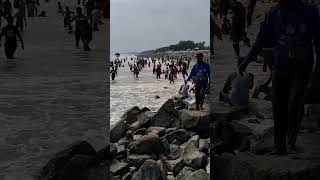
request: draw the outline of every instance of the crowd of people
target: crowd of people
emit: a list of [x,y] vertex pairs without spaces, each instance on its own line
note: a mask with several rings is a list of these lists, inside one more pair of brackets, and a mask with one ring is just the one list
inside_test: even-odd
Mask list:
[[[169,84],[174,84],[177,79],[179,74],[184,79],[184,83],[181,87],[180,92],[183,96],[188,97],[188,92],[194,91],[196,99],[196,110],[204,109],[203,106],[205,95],[208,91],[208,84],[210,77],[210,68],[209,63],[204,60],[204,54],[200,51],[195,53],[189,54],[173,54],[153,56],[136,57],[134,58],[128,59],[128,57],[122,58],[117,58],[110,63],[110,69],[111,79],[115,81],[115,78],[118,73],[118,68],[125,67],[124,64],[128,64],[127,65],[135,78],[139,78],[139,74],[143,69],[147,68],[152,69],[152,72],[156,79],[160,79],[162,78],[169,81]],[[191,80],[194,87],[189,90],[189,85],[186,84]],[[196,59],[197,63],[193,63],[195,57]],[[193,65],[192,69],[189,68]]]
[[[4,48],[7,59],[13,59],[16,50],[18,45],[18,39],[21,43],[21,48],[24,49],[24,42],[20,32],[24,30],[27,25],[26,14],[28,18],[39,17],[46,17],[47,15],[45,11],[40,11],[40,14],[37,10],[41,8],[39,0],[14,0],[13,3],[9,0],[0,0],[0,28],[2,28],[0,36],[0,43],[3,36],[5,37]],[[73,29],[72,26],[72,22],[75,21],[75,31],[76,47],[79,48],[79,44],[80,38],[83,43],[84,51],[90,51],[89,43],[92,41],[92,33],[99,30],[99,25],[103,24],[102,19],[102,11],[104,13],[103,6],[107,6],[100,0],[83,0],[83,6],[86,14],[84,14],[80,3],[78,1],[78,6],[75,13],[67,6],[63,7],[62,3],[58,1],[58,12],[64,16],[64,27],[67,28],[69,33],[72,33]],[[7,26],[1,27],[3,23],[2,22],[3,19],[7,21]]]
[[[92,37],[93,31],[99,31],[99,25],[103,24],[102,20],[103,6],[102,1],[100,0],[83,0],[81,5],[80,1],[78,1],[78,6],[76,9],[76,14],[74,11],[70,10],[70,7],[68,6],[63,7],[61,3],[62,2],[58,2],[58,13],[61,13],[64,17],[64,26],[67,30],[68,28],[68,33],[72,33],[73,29],[72,24],[73,21],[75,21],[75,29],[76,47],[79,48],[79,43],[81,38],[85,52],[86,51],[90,51],[91,49],[89,45],[92,40]],[[84,7],[84,11],[83,13],[83,9]]]

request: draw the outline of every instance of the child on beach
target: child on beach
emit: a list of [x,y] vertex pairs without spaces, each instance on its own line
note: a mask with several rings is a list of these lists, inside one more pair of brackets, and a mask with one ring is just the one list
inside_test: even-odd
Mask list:
[[63,13],[63,9],[61,5],[61,2],[58,2],[58,13],[62,13],[61,14]]

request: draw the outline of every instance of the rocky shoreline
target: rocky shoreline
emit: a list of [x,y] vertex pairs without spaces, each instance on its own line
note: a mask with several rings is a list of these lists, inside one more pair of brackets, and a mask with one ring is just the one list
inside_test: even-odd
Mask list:
[[122,120],[115,124],[110,133],[110,173],[111,179],[127,180],[132,179],[136,180],[145,179],[160,179],[169,179],[186,180],[199,179],[204,180],[209,179],[210,165],[209,155],[210,133],[210,118],[209,113],[202,112],[198,112],[191,110],[181,97],[175,97],[166,101],[157,112],[152,112],[147,108],[139,109],[137,106],[132,108],[123,115]]
[[270,101],[255,99],[251,99],[251,103],[248,112],[238,112],[228,105],[220,102],[215,102],[215,121],[212,126],[212,137],[211,156],[213,161],[212,170],[214,179],[220,180],[248,180],[281,179],[290,180],[292,179],[303,180],[311,179],[320,180],[320,144],[318,143],[320,136],[319,112],[304,118],[297,142],[297,152],[285,156],[273,155],[267,154],[272,151],[273,146],[274,132],[272,114],[272,105]]
[[[142,179],[147,180],[191,180],[196,179],[205,180],[209,180],[210,166],[209,146],[210,142],[210,119],[209,112],[205,111],[194,111],[189,103],[180,96],[176,96],[167,100],[157,112],[152,112],[146,107],[141,109],[137,107],[130,108],[123,116],[121,120],[111,127],[110,134],[110,144],[104,148],[97,151],[86,141],[79,141],[72,144],[62,151],[57,153],[41,170],[37,179],[46,180],[105,180],[103,179],[128,180],[133,179],[138,180]],[[204,106],[208,109],[208,101]]]

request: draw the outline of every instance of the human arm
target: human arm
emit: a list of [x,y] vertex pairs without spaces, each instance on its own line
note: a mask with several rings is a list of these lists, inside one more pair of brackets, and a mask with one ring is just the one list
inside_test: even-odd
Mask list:
[[258,34],[256,38],[256,40],[254,44],[250,50],[246,58],[243,63],[239,66],[239,73],[242,75],[245,70],[250,63],[257,60],[257,58],[258,54],[262,51],[263,47],[268,43],[269,40],[269,47],[273,37],[272,34],[273,30],[272,29],[272,22],[270,17],[270,13],[265,16],[265,19],[263,23],[261,23],[260,29]]
[[24,48],[24,43],[21,35],[19,31],[16,29],[16,33],[21,42],[21,46],[23,50]]
[[185,82],[186,84],[189,80],[190,82],[190,80],[194,75],[195,77],[195,70],[196,72],[195,67],[196,66],[195,64],[192,68],[192,69],[188,77]]

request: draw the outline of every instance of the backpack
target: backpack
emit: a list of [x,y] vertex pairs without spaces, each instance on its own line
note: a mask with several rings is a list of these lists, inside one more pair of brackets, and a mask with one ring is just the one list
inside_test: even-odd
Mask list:
[[198,65],[199,71],[197,74],[197,77],[196,77],[198,81],[204,82],[208,81],[208,76],[207,78],[208,73],[205,68],[204,66],[204,62],[203,64],[200,64]]

